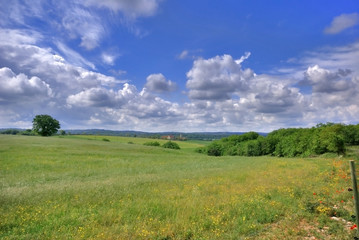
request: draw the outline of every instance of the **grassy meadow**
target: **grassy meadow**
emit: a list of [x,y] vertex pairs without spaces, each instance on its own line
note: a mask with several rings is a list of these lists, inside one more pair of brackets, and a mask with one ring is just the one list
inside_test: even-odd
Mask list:
[[[353,239],[356,229],[352,230],[354,209],[352,193],[347,191],[351,184],[348,159],[329,154],[325,157],[309,158],[242,157],[236,156],[212,157],[193,152],[195,148],[202,146],[202,142],[178,142],[182,150],[165,149],[160,147],[143,146],[143,143],[154,140],[137,138],[93,136],[40,137],[0,135],[0,239],[155,239],[159,240],[184,239]],[[351,152],[356,155],[359,149],[353,148]],[[339,220],[332,220],[331,216],[336,216]]]

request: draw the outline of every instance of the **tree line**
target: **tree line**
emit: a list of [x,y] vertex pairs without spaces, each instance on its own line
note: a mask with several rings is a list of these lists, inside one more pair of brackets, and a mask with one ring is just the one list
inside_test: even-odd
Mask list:
[[346,146],[355,145],[359,145],[359,124],[355,125],[348,125],[331,123],[321,124],[311,128],[290,128],[275,130],[264,137],[255,132],[250,132],[240,135],[234,135],[214,141],[206,147],[197,149],[197,152],[205,153],[211,156],[236,155],[245,156],[253,156],[270,155],[282,157],[305,157],[323,154],[328,152],[337,153],[338,155],[345,154],[346,150]]

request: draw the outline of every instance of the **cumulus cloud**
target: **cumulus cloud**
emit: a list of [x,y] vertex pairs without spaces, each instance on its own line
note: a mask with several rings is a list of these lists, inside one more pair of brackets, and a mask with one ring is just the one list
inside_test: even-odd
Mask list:
[[17,103],[25,101],[33,101],[46,98],[51,96],[52,92],[50,86],[39,78],[35,76],[29,78],[24,74],[20,74],[16,75],[11,69],[5,67],[0,69],[0,86],[1,84],[0,93],[0,103],[4,102],[6,103],[17,102]]
[[138,91],[134,85],[126,83],[122,88],[116,92],[111,89],[99,88],[88,89],[68,97],[67,102],[70,108],[77,112],[82,112],[86,107],[86,115],[89,120],[85,122],[87,125],[104,127],[105,126],[114,126],[118,125],[126,129],[135,129],[139,124],[144,128],[150,128],[165,131],[168,125],[170,124],[174,125],[184,119],[184,114],[178,104],[167,101],[153,95],[144,88],[142,91]]
[[137,89],[132,85],[126,83],[123,88],[117,92],[113,91],[113,89],[108,89],[99,87],[87,89],[76,94],[70,95],[67,99],[67,103],[72,106],[81,107],[101,107],[118,108],[127,102],[134,97],[137,93]]
[[[18,36],[26,35],[26,32],[16,31],[14,32],[10,32],[9,39],[17,39],[19,40],[14,42],[6,41],[0,42],[0,62],[3,66],[7,66],[17,73],[22,72],[25,74],[32,76],[37,76],[50,85],[52,89],[56,92],[64,93],[64,89],[70,92],[85,88],[91,88],[99,85],[108,86],[112,86],[122,82],[113,77],[107,76],[75,65],[81,65],[81,62],[85,61],[83,64],[92,65],[79,55],[74,55],[72,59],[75,63],[80,62],[78,64],[74,65],[67,61],[53,50],[49,48],[43,48],[27,43],[27,41],[23,42],[23,38]],[[72,53],[72,51],[68,51],[60,42],[59,44],[60,48],[65,48],[65,51]],[[17,37],[11,37],[13,33]]]
[[[343,46],[329,47],[308,53],[304,56],[290,63],[299,65],[278,74],[274,72],[259,75],[250,69],[243,69],[242,64],[251,54],[246,52],[239,60],[227,54],[206,59],[195,59],[191,68],[187,73],[187,93],[189,100],[180,104],[175,100],[167,101],[161,98],[159,94],[175,90],[176,84],[159,73],[148,75],[143,90],[137,90],[136,86],[98,72],[94,63],[81,56],[73,45],[69,47],[69,40],[87,50],[94,50],[108,33],[105,24],[96,11],[101,8],[101,12],[111,10],[116,22],[118,14],[127,20],[119,19],[133,25],[137,18],[151,16],[157,12],[160,1],[151,0],[119,1],[112,0],[98,1],[91,0],[65,2],[70,6],[65,9],[63,3],[59,3],[52,14],[56,15],[56,21],[45,22],[47,14],[44,10],[42,1],[33,1],[38,6],[31,8],[31,1],[23,0],[24,6],[7,7],[9,19],[0,22],[1,27],[22,26],[19,30],[0,29],[0,120],[1,126],[24,126],[31,121],[34,114],[45,112],[59,116],[65,127],[128,129],[155,131],[181,130],[188,131],[245,131],[249,130],[264,131],[290,126],[312,126],[320,121],[324,122],[331,121],[351,122],[356,121],[359,114],[359,79],[357,67],[359,63],[359,42]],[[356,19],[355,15],[335,18],[327,31],[333,35],[357,24],[356,20],[349,24],[347,19]],[[40,22],[48,27],[62,32],[61,39],[48,38],[52,31],[41,33],[32,30],[26,30],[29,18]],[[116,59],[116,53],[97,50],[99,61],[112,66]],[[177,58],[194,59],[194,50],[184,50]],[[0,20],[4,20],[5,7],[0,10]],[[19,5],[20,1],[15,1],[12,5]],[[312,89],[305,91],[302,86]],[[36,101],[37,104],[27,104]]]
[[328,116],[331,115],[335,112],[337,112],[336,108],[340,107],[342,112],[349,112],[355,109],[359,108],[357,101],[359,97],[359,81],[358,76],[354,74],[351,70],[344,70],[340,69],[334,72],[327,69],[322,68],[317,65],[309,67],[304,74],[305,78],[304,83],[309,85],[312,87],[311,100],[311,107],[318,113],[322,112],[324,108]]
[[325,27],[324,33],[329,34],[337,34],[347,29],[359,24],[359,14],[357,13],[353,13],[351,14],[343,14],[334,18],[331,23],[326,29]]
[[159,93],[170,92],[175,90],[177,86],[176,83],[166,79],[164,75],[160,73],[156,74],[152,74],[147,77],[147,81],[145,85],[145,86],[149,91]]
[[191,99],[208,100],[222,100],[229,99],[234,92],[247,89],[248,87],[248,80],[254,76],[253,70],[248,69],[242,70],[240,63],[244,60],[235,60],[229,55],[225,55],[221,56],[217,56],[209,59],[199,59],[194,61],[192,69],[187,74],[188,81],[187,81],[186,85],[189,90],[188,94]]
[[276,82],[275,77],[267,75],[261,75],[256,77],[251,83],[250,89],[248,93],[244,99],[246,104],[249,108],[253,107],[256,112],[263,113],[269,113],[274,114],[283,113],[287,113],[287,117],[292,116],[297,116],[302,112],[299,110],[303,110],[304,97],[299,91],[299,89],[284,84],[280,82]]
[[74,95],[70,95],[67,99],[67,103],[71,105],[76,105],[80,107],[114,107],[116,104],[116,100],[115,93],[111,90],[107,90],[103,88],[93,88],[86,90]]
[[345,77],[349,76],[352,72],[352,71],[348,69],[340,69],[336,72],[332,72],[326,69],[321,68],[317,65],[314,66],[309,67],[305,73],[304,72],[305,78],[304,84],[306,82],[313,87],[313,92],[319,92],[332,93],[341,91],[345,91],[349,89],[354,87],[354,83],[349,79]]
[[249,57],[251,53],[247,53],[239,59],[235,60],[229,55],[219,56],[208,59],[200,59],[195,61],[192,68],[187,75],[189,79],[187,85],[192,103],[183,105],[187,116],[186,126],[200,126],[204,125],[210,129],[220,125],[222,130],[230,129],[236,126],[246,126],[257,131],[270,124],[274,129],[278,126],[287,125],[286,121],[293,123],[301,124],[297,119],[302,119],[304,112],[309,110],[310,100],[300,92],[300,89],[292,86],[293,80],[288,79],[284,76],[276,75],[256,75],[252,69],[242,69],[241,63]]

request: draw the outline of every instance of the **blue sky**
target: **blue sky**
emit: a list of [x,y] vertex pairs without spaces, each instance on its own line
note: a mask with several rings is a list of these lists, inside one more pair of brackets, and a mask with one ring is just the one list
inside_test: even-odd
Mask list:
[[10,127],[31,128],[33,117],[38,114],[49,114],[59,120],[63,129],[85,128],[100,128],[118,130],[164,131],[255,131],[268,132],[279,128],[294,127],[310,127],[322,122],[341,122],[347,124],[357,124],[359,117],[359,7],[357,0],[339,1],[302,1],[180,0],[102,0],[70,0],[64,1],[22,0],[0,1],[0,128]]

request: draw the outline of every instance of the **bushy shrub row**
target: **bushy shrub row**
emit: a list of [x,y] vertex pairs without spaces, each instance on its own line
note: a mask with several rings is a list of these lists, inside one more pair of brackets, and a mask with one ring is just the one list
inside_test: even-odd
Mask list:
[[253,132],[249,132],[242,135],[233,135],[213,142],[205,148],[197,149],[197,152],[206,153],[211,156],[235,155],[248,156],[272,155],[284,157],[309,156],[322,154],[327,152],[331,152],[339,154],[345,154],[345,146],[350,145],[359,145],[359,125],[349,125],[329,123],[325,124],[319,124],[312,128],[289,128],[276,130],[270,133],[265,137]]
[[144,143],[144,145],[149,146],[160,146],[160,143],[157,141],[152,141]]
[[25,130],[11,129],[7,129],[0,131],[0,134],[17,135],[37,135],[30,129]]
[[[180,149],[179,145],[177,143],[170,141],[167,142],[162,145],[163,148],[177,149]],[[157,141],[150,141],[152,142],[148,142],[144,143],[144,145],[149,146],[161,146],[159,142]]]

